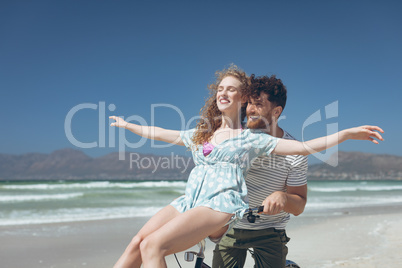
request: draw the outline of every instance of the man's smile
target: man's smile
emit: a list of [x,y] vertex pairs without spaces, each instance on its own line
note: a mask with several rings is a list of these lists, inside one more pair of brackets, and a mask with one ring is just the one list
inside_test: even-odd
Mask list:
[[261,118],[260,116],[256,115],[252,115],[248,116],[248,119],[251,120],[257,120]]

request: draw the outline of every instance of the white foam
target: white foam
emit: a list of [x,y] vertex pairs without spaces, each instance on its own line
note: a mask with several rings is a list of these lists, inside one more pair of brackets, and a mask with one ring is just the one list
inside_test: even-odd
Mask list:
[[63,200],[80,197],[84,195],[83,193],[70,193],[68,194],[45,194],[39,195],[41,194],[35,195],[4,195],[0,196],[0,202],[20,202],[33,201],[54,200]]
[[187,183],[183,181],[158,181],[136,182],[120,182],[98,181],[93,182],[77,183],[51,183],[29,184],[20,185],[16,184],[8,185],[0,185],[0,189],[21,190],[41,190],[64,189],[77,189],[81,188],[85,189],[96,188],[128,188],[147,187],[151,188],[156,187],[184,187]]
[[343,192],[364,191],[385,191],[402,190],[402,185],[358,185],[354,186],[338,186],[334,187],[328,186],[322,187],[318,186],[308,187],[309,191],[318,192]]
[[39,224],[51,223],[72,222],[95,220],[141,217],[148,217],[153,215],[163,207],[149,207],[145,208],[125,207],[115,207],[111,209],[105,208],[84,208],[62,209],[44,211],[39,214],[35,214],[35,217],[32,217],[32,211],[26,210],[11,213],[8,217],[3,217],[0,213],[0,226],[20,225]]

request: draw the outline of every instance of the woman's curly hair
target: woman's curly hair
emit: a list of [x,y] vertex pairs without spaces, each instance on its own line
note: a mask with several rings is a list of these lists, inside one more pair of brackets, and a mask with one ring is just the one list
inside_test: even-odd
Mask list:
[[[244,71],[239,68],[235,65],[231,64],[228,68],[221,71],[218,71],[215,73],[216,79],[215,83],[208,85],[209,92],[209,96],[204,106],[200,111],[200,120],[198,120],[192,140],[195,146],[201,145],[205,142],[209,141],[216,130],[221,126],[222,122],[222,112],[218,109],[216,95],[219,85],[223,79],[229,76],[233,77],[237,79],[241,82],[242,86],[240,92],[243,97],[251,84],[249,78]],[[241,113],[241,121],[243,121],[245,117],[245,112],[246,106],[243,106]]]

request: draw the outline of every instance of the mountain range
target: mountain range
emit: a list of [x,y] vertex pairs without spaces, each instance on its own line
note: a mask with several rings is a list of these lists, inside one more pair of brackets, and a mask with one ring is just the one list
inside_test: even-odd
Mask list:
[[317,164],[309,166],[308,173],[308,179],[311,180],[375,180],[402,180],[402,157],[400,156],[381,154],[374,154],[358,152],[344,152],[340,151],[332,155],[328,162],[333,162],[332,159],[337,158],[338,165],[334,167],[325,163],[321,164]]
[[[186,180],[194,164],[191,158],[172,154],[167,156],[126,152],[124,156],[125,160],[118,160],[123,156],[118,153],[113,153],[97,158],[93,158],[78,150],[70,149],[61,149],[49,154],[31,153],[20,155],[0,154],[0,180],[114,180]],[[338,157],[338,164],[335,168],[325,163],[309,165],[308,180],[354,180],[383,179],[402,180],[402,156],[373,154],[357,152],[339,152],[331,157]]]
[[124,160],[119,160],[123,157],[118,153],[111,153],[101,157],[93,158],[85,154],[81,151],[72,149],[62,149],[52,152],[51,154],[31,153],[20,155],[0,154],[0,180],[107,180],[186,180],[191,170],[194,166],[193,162],[191,158],[177,155],[163,156],[148,154],[141,154],[133,152],[127,152],[123,155]]

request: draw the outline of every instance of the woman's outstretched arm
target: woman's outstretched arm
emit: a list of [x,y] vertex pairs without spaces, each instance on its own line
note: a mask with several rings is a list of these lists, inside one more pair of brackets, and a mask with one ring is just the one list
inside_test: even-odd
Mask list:
[[383,141],[383,139],[379,132],[383,133],[384,132],[380,127],[376,126],[360,126],[362,127],[357,127],[343,130],[334,134],[327,136],[322,137],[304,142],[283,139],[279,140],[277,145],[272,152],[280,155],[307,155],[323,151],[334,146],[343,142],[350,139],[357,140],[367,140],[371,141],[376,144],[379,142],[376,139]]
[[180,135],[180,131],[174,130],[170,130],[152,126],[143,126],[126,122],[125,120],[119,117],[115,116],[110,116],[109,118],[117,121],[110,124],[113,126],[124,128],[140,136],[150,139],[162,141],[173,144],[178,145],[184,146],[183,142]]

